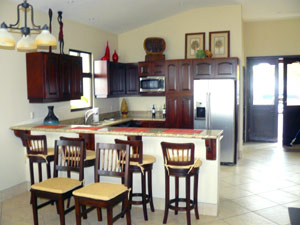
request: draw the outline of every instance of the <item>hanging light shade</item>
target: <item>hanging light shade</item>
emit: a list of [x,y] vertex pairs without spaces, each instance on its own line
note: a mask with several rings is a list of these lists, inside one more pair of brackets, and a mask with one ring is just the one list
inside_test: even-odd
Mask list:
[[37,49],[37,45],[36,45],[34,40],[29,36],[22,35],[24,36],[18,41],[17,46],[17,50],[20,51],[32,51]]
[[0,29],[0,46],[3,47],[14,47],[15,45],[15,41],[12,35],[8,32],[7,25],[4,23],[2,23]]
[[35,44],[38,46],[52,46],[52,47],[56,46],[57,42],[56,44],[56,38],[49,32],[48,27],[49,26],[45,25],[44,26],[41,33],[37,36],[35,40]]

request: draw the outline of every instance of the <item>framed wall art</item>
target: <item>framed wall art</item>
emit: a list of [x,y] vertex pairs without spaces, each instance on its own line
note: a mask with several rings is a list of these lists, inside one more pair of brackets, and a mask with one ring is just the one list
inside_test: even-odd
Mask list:
[[209,50],[211,51],[214,58],[226,57],[230,57],[230,31],[220,31],[216,32],[209,32]]
[[185,36],[185,58],[187,59],[192,58],[196,58],[197,52],[199,50],[205,50],[205,32],[200,32],[202,33],[186,33]]

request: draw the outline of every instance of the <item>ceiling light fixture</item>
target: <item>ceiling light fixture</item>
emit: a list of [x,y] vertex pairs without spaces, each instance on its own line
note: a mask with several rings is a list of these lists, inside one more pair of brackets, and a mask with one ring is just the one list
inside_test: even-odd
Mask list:
[[[13,37],[8,31],[8,29],[13,30],[19,30],[22,34],[22,38],[18,41],[17,46],[17,50],[24,51],[29,51],[36,50],[38,46],[56,46],[56,38],[50,33],[47,25],[45,24],[43,27],[35,25],[34,21],[34,17],[33,6],[28,3],[27,4],[27,0],[23,0],[25,1],[17,6],[17,22],[14,24],[10,24],[8,27],[5,22],[2,23],[0,29],[0,47],[11,48],[15,46],[15,42]],[[20,10],[22,7],[24,10],[24,27],[19,27],[20,19]],[[31,12],[31,22],[33,27],[31,28],[27,26],[27,13],[29,9]],[[35,42],[30,36],[31,29],[33,31],[41,31],[41,33],[36,37]]]

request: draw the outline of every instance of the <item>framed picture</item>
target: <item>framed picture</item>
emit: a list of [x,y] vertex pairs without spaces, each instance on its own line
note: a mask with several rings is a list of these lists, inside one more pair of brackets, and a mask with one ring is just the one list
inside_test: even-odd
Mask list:
[[230,31],[220,31],[216,32],[209,32],[209,50],[211,51],[214,58],[225,57],[230,57]]
[[205,50],[205,32],[201,32],[203,33],[186,33],[185,36],[185,58],[187,59],[192,58],[196,58],[197,51],[200,50]]

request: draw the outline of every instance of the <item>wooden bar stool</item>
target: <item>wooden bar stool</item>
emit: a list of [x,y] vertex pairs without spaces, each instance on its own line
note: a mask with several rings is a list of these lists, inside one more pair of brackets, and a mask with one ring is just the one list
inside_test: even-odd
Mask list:
[[[194,154],[194,143],[188,143],[184,144],[161,142],[165,166],[165,209],[163,223],[166,225],[168,216],[168,210],[170,209],[175,210],[175,214],[178,214],[178,211],[186,211],[187,220],[187,224],[191,225],[190,211],[194,208],[196,219],[199,219],[198,204],[198,180],[199,168],[202,163],[200,159],[195,159]],[[183,176],[186,180],[186,198],[179,198],[179,178]],[[175,198],[170,199],[170,186],[169,184],[170,180],[170,176],[175,176]],[[190,178],[194,175],[194,197],[191,201],[190,194]],[[180,207],[178,202],[183,202],[187,203],[185,207]]]
[[[84,155],[85,147],[83,141],[74,141],[57,140],[55,143],[54,175],[54,177],[33,185],[31,187],[31,196],[33,213],[34,225],[38,225],[38,209],[46,206],[56,201],[57,205],[57,209],[60,219],[60,224],[65,225],[65,215],[71,211],[75,208],[75,206],[69,207],[66,210],[64,204],[65,199],[69,199],[72,195],[73,191],[82,187],[83,185],[84,174],[83,169]],[[79,173],[79,179],[74,179],[66,177],[58,177],[58,171],[70,171],[74,172]],[[38,197],[49,200],[38,205],[37,200]],[[83,210],[85,209],[83,206]]]
[[[155,211],[153,202],[152,189],[152,173],[153,165],[156,160],[155,156],[143,154],[143,144],[140,136],[128,136],[128,141],[124,140],[115,139],[115,143],[122,144],[126,144],[131,147],[130,166],[129,170],[130,174],[130,186],[132,189],[133,177],[133,173],[141,173],[141,185],[142,193],[134,193],[131,190],[130,200],[131,204],[136,205],[143,205],[143,210],[144,218],[147,222],[148,218],[147,213],[147,203],[149,203],[152,212]],[[147,195],[146,188],[146,172],[148,177],[148,193]],[[132,200],[133,197],[141,197],[141,201]]]
[[45,135],[32,135],[28,134],[30,135],[25,135],[23,139],[24,140],[27,151],[27,156],[29,160],[30,178],[31,184],[32,186],[35,182],[34,175],[34,163],[38,163],[38,168],[39,182],[42,182],[43,178],[42,177],[42,163],[46,163],[47,179],[51,178],[50,163],[50,162],[54,161],[54,149],[52,148],[47,148],[47,140]]

